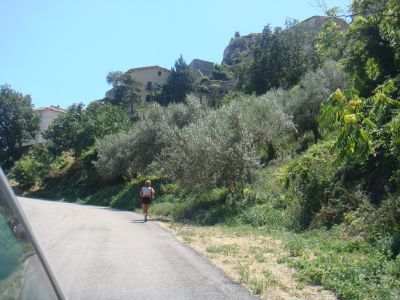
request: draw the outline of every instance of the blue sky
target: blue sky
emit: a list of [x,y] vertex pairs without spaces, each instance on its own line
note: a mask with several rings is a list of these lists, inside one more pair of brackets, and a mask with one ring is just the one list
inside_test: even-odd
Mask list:
[[[14,90],[31,95],[35,107],[58,105],[66,108],[73,103],[82,102],[86,104],[93,100],[101,99],[109,88],[105,80],[108,71],[126,71],[130,68],[153,65],[171,68],[181,53],[188,64],[194,57],[218,63],[222,60],[223,51],[236,31],[244,35],[254,32],[261,32],[264,26],[269,24],[273,27],[284,25],[286,18],[302,20],[314,15],[322,15],[323,11],[315,5],[316,0],[204,0],[200,1],[176,0],[95,0],[0,0],[0,34],[2,42],[0,48],[0,84],[9,83]],[[338,6],[346,11],[352,0],[325,0],[328,7]]]

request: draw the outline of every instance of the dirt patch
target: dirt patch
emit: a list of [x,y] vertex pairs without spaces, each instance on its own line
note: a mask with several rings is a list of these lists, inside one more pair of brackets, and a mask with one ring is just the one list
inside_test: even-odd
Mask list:
[[286,255],[281,241],[265,235],[242,235],[220,227],[203,227],[163,223],[159,224],[168,229],[181,241],[187,244],[208,258],[216,265],[235,281],[239,282],[246,286],[255,294],[259,294],[263,299],[337,299],[332,292],[325,290],[321,287],[308,285],[296,281],[293,276],[293,270],[284,264],[279,263],[279,258]]

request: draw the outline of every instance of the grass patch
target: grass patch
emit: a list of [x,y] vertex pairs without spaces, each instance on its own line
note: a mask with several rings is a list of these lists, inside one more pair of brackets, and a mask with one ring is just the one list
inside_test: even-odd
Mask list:
[[225,256],[229,256],[238,254],[239,250],[239,246],[235,244],[227,244],[229,245],[215,246],[209,246],[205,249],[208,253],[217,254],[221,254]]
[[264,292],[268,286],[274,286],[279,285],[279,282],[275,276],[268,270],[263,270],[261,275],[251,271],[248,265],[241,264],[238,268],[238,272],[240,277],[240,281],[248,286],[252,292],[252,293],[260,295],[264,293]]
[[264,276],[264,280],[267,284],[271,285],[275,285],[279,283],[279,282],[275,276],[274,276],[270,270],[263,270],[262,272]]
[[250,276],[250,272],[249,267],[250,266],[241,264],[238,268],[238,272],[240,277],[240,281],[243,283],[247,284],[249,282]]
[[349,239],[342,236],[338,227],[329,231],[324,230],[312,231],[302,234],[290,234],[286,235],[287,240],[285,246],[289,254],[281,258],[279,262],[283,262],[296,269],[295,277],[301,282],[305,282],[313,284],[321,285],[333,291],[343,299],[365,299],[365,295],[369,295],[370,299],[395,299],[400,298],[400,259],[392,260],[385,255],[361,240]]
[[[240,224],[235,226],[222,225],[209,227],[188,226],[183,232],[190,237],[192,246],[203,244],[205,253],[209,254],[212,259],[229,269],[233,267],[238,280],[249,287],[253,293],[268,294],[269,286],[281,289],[286,293],[294,295],[303,294],[307,300],[311,293],[316,293],[315,289],[310,292],[310,286],[318,285],[330,290],[342,299],[365,299],[365,295],[369,295],[371,299],[400,299],[400,258],[392,259],[386,254],[379,251],[366,242],[359,239],[352,239],[344,236],[340,227],[334,227],[330,230],[322,229],[297,233],[286,230],[272,231],[265,227],[256,227]],[[275,269],[284,268],[292,267],[294,272],[291,286],[287,284],[287,277],[283,280],[275,273]],[[182,225],[174,224],[175,230],[179,230]],[[276,245],[277,239],[283,242]]]
[[248,284],[251,290],[254,294],[262,294],[265,289],[265,281],[262,279],[251,279]]

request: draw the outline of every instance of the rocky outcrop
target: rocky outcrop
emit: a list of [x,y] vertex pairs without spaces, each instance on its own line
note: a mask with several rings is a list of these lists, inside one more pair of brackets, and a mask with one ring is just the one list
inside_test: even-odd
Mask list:
[[238,63],[247,57],[252,55],[252,50],[256,42],[259,33],[252,33],[245,36],[237,36],[231,39],[229,45],[225,49],[223,55],[223,59],[222,64],[233,65]]

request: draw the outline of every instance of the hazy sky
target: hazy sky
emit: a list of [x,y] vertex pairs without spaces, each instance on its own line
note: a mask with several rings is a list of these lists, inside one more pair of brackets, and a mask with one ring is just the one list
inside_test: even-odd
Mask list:
[[[87,104],[92,100],[101,99],[109,88],[105,80],[108,71],[126,71],[130,68],[153,65],[157,65],[170,69],[181,53],[188,64],[194,57],[218,63],[222,60],[223,51],[236,31],[244,35],[254,32],[261,32],[264,26],[269,24],[273,27],[284,25],[286,18],[302,20],[314,15],[322,15],[323,11],[315,5],[315,0],[204,0],[200,1],[180,0],[63,0],[0,0],[0,84],[9,83],[14,90],[31,95],[35,107],[58,105],[66,108],[73,103],[80,102]],[[345,11],[352,0],[325,0],[328,7],[340,6]]]

